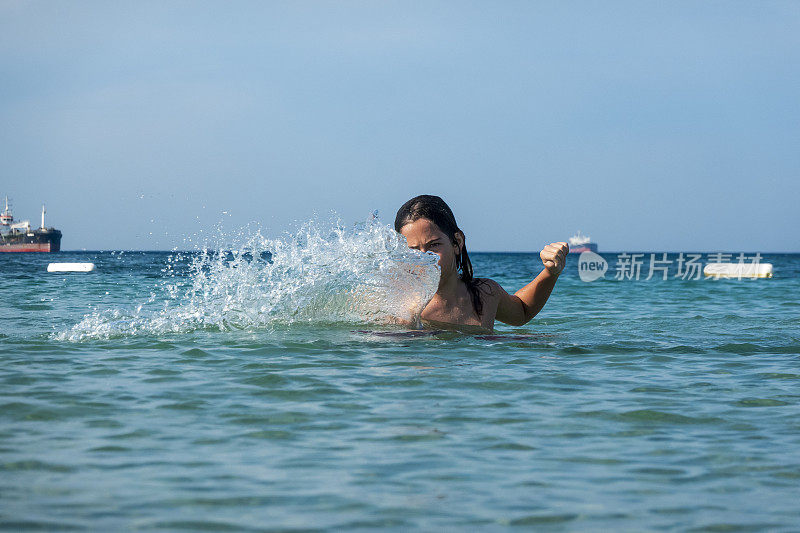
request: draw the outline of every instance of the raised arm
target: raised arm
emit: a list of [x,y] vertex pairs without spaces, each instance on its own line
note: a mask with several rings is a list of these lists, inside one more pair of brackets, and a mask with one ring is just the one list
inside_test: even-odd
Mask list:
[[499,290],[499,295],[496,319],[507,324],[517,326],[524,325],[541,311],[548,299],[559,276],[565,265],[569,248],[566,242],[557,242],[547,245],[539,254],[545,268],[537,277],[513,295],[509,294],[498,285],[494,290]]

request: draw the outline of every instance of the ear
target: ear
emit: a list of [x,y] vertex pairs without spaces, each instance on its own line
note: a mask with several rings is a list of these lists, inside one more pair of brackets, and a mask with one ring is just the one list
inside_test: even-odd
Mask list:
[[460,230],[455,232],[454,237],[456,241],[455,247],[456,245],[457,247],[459,255],[460,254],[464,247],[465,243],[465,235]]

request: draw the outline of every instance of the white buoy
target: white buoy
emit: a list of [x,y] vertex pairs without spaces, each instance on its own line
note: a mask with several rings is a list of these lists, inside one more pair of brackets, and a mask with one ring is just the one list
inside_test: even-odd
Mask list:
[[738,279],[745,278],[771,278],[773,275],[773,265],[769,263],[711,263],[704,266],[703,272],[706,277],[725,278],[734,278]]
[[47,272],[90,272],[95,270],[95,264],[90,262],[88,263],[48,263]]

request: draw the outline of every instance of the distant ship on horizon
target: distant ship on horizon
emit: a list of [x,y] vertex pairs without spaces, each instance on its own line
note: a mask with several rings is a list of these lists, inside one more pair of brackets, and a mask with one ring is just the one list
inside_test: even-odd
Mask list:
[[8,197],[5,197],[5,210],[0,215],[0,252],[59,252],[61,243],[62,235],[61,231],[52,227],[48,228],[45,224],[45,205],[42,206],[41,221],[41,227],[37,229],[32,229],[29,220],[14,223],[14,218],[9,206]]
[[588,251],[597,253],[598,248],[597,244],[592,242],[590,237],[582,234],[580,230],[573,236],[569,238],[569,248],[570,246],[569,254],[576,254]]

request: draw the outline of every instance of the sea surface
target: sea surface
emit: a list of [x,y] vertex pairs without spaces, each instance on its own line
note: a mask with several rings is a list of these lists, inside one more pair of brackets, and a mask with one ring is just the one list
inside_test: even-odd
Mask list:
[[[501,531],[515,528],[560,531],[798,531],[800,518],[800,255],[763,255],[776,271],[772,280],[721,280],[668,278],[639,279],[614,279],[615,254],[604,254],[611,267],[604,279],[582,283],[573,256],[543,312],[523,328],[498,324],[493,335],[439,334],[414,336],[384,320],[428,298],[432,264],[385,245],[377,259],[371,252],[377,238],[362,234],[269,242],[226,252],[63,252],[58,255],[0,253],[0,530],[301,531],[350,530]],[[537,254],[472,254],[475,271],[514,292],[542,268]],[[95,262],[97,271],[83,274],[48,274],[48,261]]]

